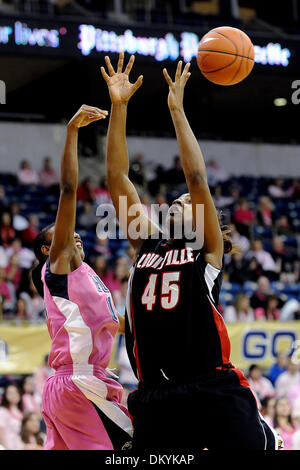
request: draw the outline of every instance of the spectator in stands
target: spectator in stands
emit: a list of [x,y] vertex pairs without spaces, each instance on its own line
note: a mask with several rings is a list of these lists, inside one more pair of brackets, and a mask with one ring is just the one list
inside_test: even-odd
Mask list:
[[6,211],[8,211],[9,203],[8,197],[7,199],[5,192],[5,189],[3,185],[0,185],[0,213],[2,213]]
[[274,293],[271,289],[270,287],[270,283],[267,277],[263,276],[260,276],[257,283],[258,283],[258,288],[251,297],[250,299],[250,303],[253,309],[260,307],[264,309],[267,307],[267,303],[269,296],[273,294]]
[[246,199],[240,199],[239,204],[233,214],[233,220],[239,233],[249,238],[252,230],[252,226],[255,218],[254,212],[250,209],[248,203]]
[[298,429],[293,435],[292,437],[291,450],[300,450],[300,429]]
[[108,269],[108,263],[106,258],[102,255],[98,256],[97,256],[94,262],[93,268],[96,273],[104,283],[107,287],[110,279],[112,275],[111,270]]
[[24,413],[36,413],[41,420],[41,407],[40,396],[35,393],[35,380],[34,376],[30,375],[29,376],[25,376],[22,382],[21,389],[21,397],[23,409]]
[[9,257],[16,253],[18,256],[19,267],[27,270],[31,269],[35,258],[34,252],[30,249],[22,246],[22,242],[19,238],[15,238],[12,242],[9,248],[7,248],[7,254]]
[[280,217],[276,219],[275,224],[275,231],[277,235],[287,235],[291,234],[291,226],[286,215],[281,215]]
[[20,435],[21,426],[23,415],[21,396],[17,386],[13,384],[8,384],[5,388],[2,399],[0,409],[0,444],[7,450],[21,450],[23,447]]
[[25,300],[23,298],[19,298],[16,303],[16,309],[14,313],[15,318],[22,320],[28,320],[30,317],[27,312]]
[[12,299],[10,290],[6,277],[5,268],[0,268],[0,293],[3,297],[4,299],[3,306],[3,310],[10,310],[12,307],[11,302],[12,304]]
[[287,370],[288,359],[288,355],[283,351],[277,353],[276,357],[276,361],[271,367],[269,371],[268,376],[269,379],[272,383],[274,386],[277,379],[281,374]]
[[110,195],[107,185],[107,181],[106,177],[103,177],[100,182],[100,187],[95,190],[96,198],[96,203],[97,205],[106,204],[112,204],[111,196]]
[[59,179],[57,174],[55,170],[53,169],[50,157],[45,157],[44,159],[43,166],[39,173],[40,183],[40,184],[46,188],[57,187],[59,184]]
[[274,273],[278,273],[280,268],[279,264],[276,264],[270,253],[266,251],[263,247],[261,240],[257,239],[251,243],[251,248],[247,254],[245,259],[249,259],[255,257],[261,266],[264,272],[265,276],[272,280],[276,280]]
[[99,255],[103,256],[104,258],[108,260],[110,258],[111,254],[111,252],[109,246],[109,241],[108,237],[103,234],[103,236],[101,236],[101,232],[99,235],[97,232],[96,241],[96,242],[93,248],[95,252]]
[[275,403],[276,401],[274,397],[266,397],[261,400],[261,409],[260,411],[264,419],[267,423],[268,425],[272,427],[274,426],[273,421],[274,423],[275,407]]
[[24,160],[23,160],[20,165],[20,169],[17,175],[19,184],[24,186],[31,185],[35,185],[39,184],[39,178],[37,173],[33,170],[32,170],[30,165],[28,161]]
[[127,260],[127,266],[129,270],[134,264],[137,256],[136,253],[136,252],[132,246],[133,245],[129,245],[124,256]]
[[289,252],[285,247],[282,238],[279,236],[275,236],[272,241],[272,249],[271,253],[273,258],[276,262],[279,257],[282,261],[289,259]]
[[229,281],[233,283],[237,283],[241,285],[243,285],[245,281],[247,281],[248,280],[244,261],[243,256],[241,253],[235,253],[230,256],[230,258],[229,262],[226,267],[226,272],[228,276]]
[[207,170],[207,176],[209,185],[213,187],[217,185],[218,183],[222,183],[229,180],[229,175],[225,169],[220,167],[216,160],[213,157],[208,163],[206,168]]
[[36,320],[43,319],[45,310],[44,304],[43,300],[38,293],[32,281],[30,276],[30,283],[28,289],[25,291],[20,292],[19,297],[25,300],[26,306],[26,310],[28,313],[29,319]]
[[293,283],[298,281],[299,275],[299,262],[294,254],[285,247],[281,237],[279,236],[275,236],[272,241],[271,255],[277,265],[279,269],[280,275],[280,279],[284,282],[288,282]]
[[172,185],[172,187],[177,186],[186,185],[184,173],[181,164],[180,158],[177,154],[173,159],[173,166],[165,172],[165,179],[166,183]]
[[1,217],[0,234],[0,241],[2,245],[6,248],[10,246],[16,235],[15,230],[12,225],[12,220],[11,216],[9,212],[4,212]]
[[120,296],[118,304],[116,304],[116,309],[121,315],[125,315],[126,300],[128,284],[128,276],[125,276],[121,279],[120,284]]
[[114,270],[109,272],[109,275],[106,281],[106,284],[110,291],[112,295],[115,304],[118,305],[121,301],[122,297],[121,292],[121,280],[129,274],[128,271],[127,258],[119,257],[116,261]]
[[39,220],[37,216],[33,214],[29,216],[29,224],[25,230],[23,230],[21,236],[25,246],[29,247],[33,246],[34,239],[35,239],[39,232]]
[[[293,386],[292,386],[287,395],[291,404],[292,408],[294,406],[297,401],[298,397],[300,400],[300,380]],[[300,403],[299,401],[299,405],[300,407]]]
[[270,380],[263,376],[262,369],[257,364],[253,364],[249,367],[248,378],[249,384],[251,388],[255,393],[258,397],[260,401],[261,400],[267,397],[275,397],[275,391],[273,386]]
[[94,203],[96,202],[96,195],[95,186],[91,178],[90,177],[86,177],[81,183],[78,187],[77,192],[77,202],[82,202],[87,201],[93,204]]
[[44,356],[42,365],[40,366],[35,374],[35,391],[38,395],[40,398],[40,402],[42,398],[42,394],[44,386],[44,385],[48,378],[54,374],[54,370],[50,367],[49,368],[48,361],[49,356],[48,354]]
[[12,225],[15,230],[18,234],[24,230],[28,227],[29,223],[26,217],[23,216],[20,212],[20,208],[19,204],[15,201],[11,203],[10,208],[11,215],[12,219]]
[[268,228],[272,228],[272,225],[274,221],[274,206],[272,202],[269,197],[265,196],[261,196],[259,200],[258,208],[257,209],[256,216],[258,224]]
[[238,293],[235,298],[233,304],[225,308],[224,319],[226,323],[239,322],[251,322],[255,320],[254,316],[253,311],[250,305],[250,300],[248,295],[244,293]]
[[258,280],[264,273],[262,267],[258,261],[255,257],[253,257],[249,259],[244,259],[244,277],[245,275],[247,281],[259,282],[258,281]]
[[162,191],[162,185],[167,182],[166,181],[166,171],[162,165],[157,165],[154,171],[155,175],[153,179],[148,182],[148,190],[151,195],[154,196]]
[[300,378],[299,365],[294,362],[292,357],[290,356],[288,360],[287,370],[280,375],[275,382],[276,397],[288,396],[293,387],[299,384]]
[[232,196],[224,196],[222,193],[222,187],[221,185],[217,185],[214,189],[213,200],[214,200],[215,208],[220,209],[232,206],[235,202],[235,198]]
[[8,265],[5,267],[5,271],[6,279],[7,281],[12,283],[14,287],[16,293],[19,287],[21,278],[22,270],[19,266],[19,264],[18,255],[15,253],[10,256]]
[[269,194],[274,200],[279,199],[291,197],[294,191],[292,186],[287,189],[287,190],[283,189],[284,184],[284,180],[281,178],[276,178],[268,187],[268,192]]
[[279,301],[277,296],[274,294],[269,296],[267,300],[267,304],[265,308],[261,307],[257,307],[254,311],[254,315],[256,320],[261,320],[272,321],[279,320],[280,318],[280,311],[278,308]]
[[39,414],[34,412],[30,412],[25,414],[22,421],[21,426],[20,436],[23,444],[23,450],[43,450],[43,446],[45,441],[45,434],[41,433],[40,426],[40,421]]
[[145,178],[144,161],[144,157],[142,153],[138,153],[131,162],[130,164],[129,173],[129,179],[134,183],[142,187],[144,187],[145,182],[146,184]]
[[275,430],[279,433],[282,438],[284,442],[284,450],[292,450],[292,440],[293,436],[296,431],[295,427],[292,420],[292,413],[291,406],[289,401],[286,397],[282,397],[277,399],[275,403],[274,426]]
[[300,198],[300,180],[298,179],[294,179],[292,182],[293,191],[292,198],[294,200],[299,200]]
[[298,395],[294,400],[293,402],[291,401],[289,397],[288,397],[290,401],[292,408],[292,413],[293,423],[294,423],[296,428],[299,429],[300,429],[300,394],[298,394]]
[[87,230],[89,230],[95,228],[98,221],[99,221],[99,217],[96,216],[96,211],[95,206],[90,203],[92,202],[85,200],[87,201],[83,201],[82,213],[79,215],[78,220],[78,226]]
[[248,249],[249,249],[250,245],[248,238],[240,234],[237,230],[235,225],[234,224],[230,224],[228,227],[228,228],[230,231],[230,237],[233,243],[239,247],[244,254]]
[[[6,251],[3,246],[0,245],[0,267],[5,268],[7,266],[8,262],[8,258],[6,252]],[[1,243],[1,239],[0,241]]]

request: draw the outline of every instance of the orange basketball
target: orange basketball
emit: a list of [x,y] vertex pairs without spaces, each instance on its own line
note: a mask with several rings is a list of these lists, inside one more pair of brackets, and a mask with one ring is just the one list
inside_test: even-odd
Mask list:
[[197,57],[197,63],[200,70],[205,77],[212,82],[221,85],[233,85],[239,83],[249,75],[254,65],[254,47],[249,37],[242,31],[236,28],[224,26],[213,29],[203,36],[199,43]]

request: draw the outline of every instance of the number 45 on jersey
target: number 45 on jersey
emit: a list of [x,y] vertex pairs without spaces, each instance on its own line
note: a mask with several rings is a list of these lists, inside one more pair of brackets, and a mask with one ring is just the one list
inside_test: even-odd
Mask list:
[[160,305],[163,309],[168,310],[172,309],[176,307],[178,303],[180,294],[180,288],[179,284],[181,272],[177,271],[175,272],[170,272],[162,273],[161,285],[157,287],[157,279],[159,274],[151,274],[142,296],[141,300],[143,305],[146,305],[147,311],[152,311],[157,299],[157,295],[159,295]]

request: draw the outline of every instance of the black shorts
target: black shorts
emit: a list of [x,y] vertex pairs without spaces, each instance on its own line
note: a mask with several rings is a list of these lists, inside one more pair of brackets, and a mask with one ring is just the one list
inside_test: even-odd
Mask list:
[[128,395],[128,409],[132,417],[134,429],[133,442],[133,450],[140,451],[149,451],[200,450],[206,448],[210,450],[233,449],[266,450],[275,450],[277,445],[276,439],[273,431],[261,418],[258,411],[256,400],[249,387],[245,386],[246,380],[240,371],[236,369],[216,370],[197,378],[187,383],[166,382],[161,384],[147,384],[142,381],[137,389]]

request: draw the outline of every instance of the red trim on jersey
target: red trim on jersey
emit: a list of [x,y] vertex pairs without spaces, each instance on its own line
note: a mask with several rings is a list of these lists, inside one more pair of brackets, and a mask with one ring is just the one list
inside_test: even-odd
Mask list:
[[139,377],[139,379],[143,381],[143,377],[142,377],[140,365],[138,356],[137,345],[136,337],[135,326],[133,310],[132,291],[132,286],[131,288],[130,296],[131,312],[131,316],[133,328],[134,342],[134,350],[136,361],[137,368]]
[[248,382],[247,378],[246,378],[241,370],[236,368],[232,368],[233,372],[235,372],[239,379],[240,385],[244,386],[248,388],[250,388],[249,382]]
[[219,314],[211,301],[210,302],[212,308],[215,324],[217,329],[221,345],[222,359],[223,364],[226,364],[230,362],[229,358],[230,356],[230,348],[231,350],[230,342],[225,324],[223,319],[220,313]]

